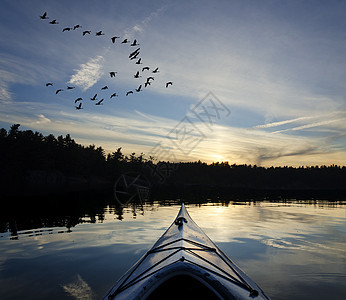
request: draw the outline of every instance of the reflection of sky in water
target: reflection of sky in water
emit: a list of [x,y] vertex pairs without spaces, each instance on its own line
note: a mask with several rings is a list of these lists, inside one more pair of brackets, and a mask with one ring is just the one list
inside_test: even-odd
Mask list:
[[[328,298],[331,289],[336,298],[346,298],[346,219],[345,206],[339,204],[334,206],[293,203],[275,203],[258,202],[242,205],[231,203],[227,206],[212,204],[199,206],[187,205],[190,215],[212,240],[274,299],[321,299]],[[80,290],[89,291],[85,298],[100,298],[107,290],[164,232],[174,219],[178,211],[178,206],[160,206],[144,206],[144,213],[138,209],[134,218],[132,208],[124,209],[123,220],[118,220],[112,208],[107,207],[102,221],[97,219],[95,224],[80,224],[71,228],[71,233],[65,228],[36,229],[18,234],[18,240],[11,240],[8,233],[0,234],[0,298],[14,299],[24,295],[37,295],[37,299],[44,298],[49,294],[58,300],[69,294],[80,299]]]

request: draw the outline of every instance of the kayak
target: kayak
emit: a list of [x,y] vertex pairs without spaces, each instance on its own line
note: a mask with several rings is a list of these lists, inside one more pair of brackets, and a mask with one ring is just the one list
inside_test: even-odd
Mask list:
[[254,281],[253,281],[222,252],[191,218],[183,203],[179,212],[172,224],[153,246],[109,291],[105,296],[103,300],[138,299],[253,299],[269,299]]

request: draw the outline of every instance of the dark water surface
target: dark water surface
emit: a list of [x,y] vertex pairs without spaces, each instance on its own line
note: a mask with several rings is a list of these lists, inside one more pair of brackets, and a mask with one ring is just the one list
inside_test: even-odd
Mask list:
[[[129,269],[156,241],[173,221],[180,207],[179,202],[163,202],[157,202],[123,208],[105,203],[82,212],[66,207],[53,214],[49,212],[49,203],[45,213],[23,212],[19,215],[14,213],[11,218],[1,213],[0,228],[0,299],[100,299],[123,273]],[[231,202],[224,203],[187,204],[187,209],[194,220],[217,245],[273,299],[346,299],[346,203],[341,201],[337,202],[315,201],[267,202]]]

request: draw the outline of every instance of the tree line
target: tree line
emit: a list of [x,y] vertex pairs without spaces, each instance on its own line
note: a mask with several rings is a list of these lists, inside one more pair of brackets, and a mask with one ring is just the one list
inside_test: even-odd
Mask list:
[[112,185],[117,178],[122,174],[130,172],[139,172],[147,176],[154,185],[170,186],[177,187],[206,186],[218,188],[283,189],[345,189],[346,167],[334,165],[329,166],[273,167],[262,167],[254,165],[238,164],[230,164],[226,162],[216,162],[209,164],[200,161],[183,163],[184,162],[168,162],[156,161],[154,157],[146,157],[144,153],[124,155],[121,147],[110,153],[106,154],[104,148],[93,145],[84,146],[77,143],[69,135],[56,137],[51,134],[45,136],[37,131],[27,130],[20,130],[20,124],[13,124],[8,131],[4,128],[0,129],[0,185],[1,191],[13,191],[19,188],[29,189],[36,184],[38,188],[47,187],[61,188],[66,186],[80,188],[93,185]]

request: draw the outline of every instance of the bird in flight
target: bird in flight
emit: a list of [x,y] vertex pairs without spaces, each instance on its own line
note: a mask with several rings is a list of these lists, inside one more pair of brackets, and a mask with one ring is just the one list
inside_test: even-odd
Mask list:
[[105,86],[101,88],[101,90],[105,90],[108,89],[108,86]]
[[74,26],[73,30],[76,30],[77,28],[81,28],[82,26],[78,24]]
[[117,72],[113,71],[108,73],[110,73],[110,76],[111,78],[116,76]]
[[133,94],[133,91],[128,91],[126,94],[127,97],[129,94]]
[[56,95],[57,94],[62,91],[63,91],[63,89],[59,89],[56,91]]
[[166,88],[170,85],[172,85],[174,83],[170,81],[171,82],[167,82],[166,84]]
[[110,97],[111,98],[119,96],[115,93],[113,93]]
[[147,67],[143,67],[142,69],[142,73],[144,70],[149,70],[151,68]]
[[134,76],[134,78],[138,78],[142,76],[139,75],[139,71],[137,71],[137,72]]
[[54,21],[53,19],[50,23],[49,21],[49,24],[59,24],[55,18]]
[[140,48],[137,48],[136,50],[131,53],[130,53],[129,57],[130,59],[134,56],[139,54],[139,52]]
[[42,19],[49,19],[47,16],[47,12],[44,12],[42,16],[39,17]]
[[77,103],[78,101],[82,101],[82,98],[81,97],[77,98],[74,102]]
[[100,32],[96,32],[95,36],[96,35],[97,36],[101,36],[106,34],[102,33],[102,31],[98,31]]
[[82,103],[78,103],[80,104],[77,106],[74,107],[78,110],[81,109],[82,109]]
[[63,29],[62,32],[69,31],[73,28],[71,28],[67,27]]
[[156,69],[151,72],[153,73],[158,73],[159,72],[159,68],[157,67]]
[[136,63],[137,64],[143,64],[141,63],[141,59],[140,57]]
[[141,85],[136,89],[134,89],[138,92],[140,92],[142,87],[142,85]]
[[94,97],[90,98],[92,101],[96,100],[97,96],[97,94],[95,94]]
[[75,88],[76,87],[68,86],[67,85],[67,89],[70,90]]
[[131,58],[130,56],[130,60],[132,60],[136,59],[139,54],[139,52],[135,53]]
[[136,38],[131,44],[131,46],[135,46],[139,45],[136,40]]
[[87,34],[91,34],[91,31],[89,30],[85,30],[87,31],[83,31],[83,36],[85,36]]
[[145,86],[146,87],[151,84],[150,80],[154,80],[154,78],[152,77],[148,77],[146,81]]
[[98,101],[95,105],[101,105],[101,104],[104,100],[104,98],[102,98],[102,99]]
[[120,38],[117,36],[115,36],[111,38],[113,44],[114,43],[115,43],[117,38]]
[[121,43],[123,44],[128,43],[131,41],[127,41],[129,40],[125,38]]
[[51,86],[53,86],[53,83],[49,82],[47,84],[46,82],[46,87]]

